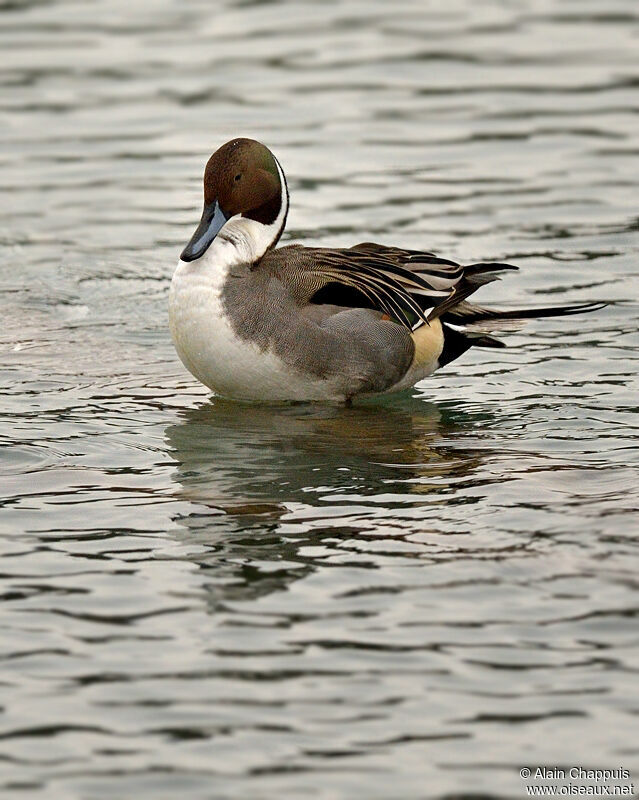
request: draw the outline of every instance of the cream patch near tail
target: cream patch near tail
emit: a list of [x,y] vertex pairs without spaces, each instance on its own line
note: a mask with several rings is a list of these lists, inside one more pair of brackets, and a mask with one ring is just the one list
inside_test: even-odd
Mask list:
[[424,368],[428,370],[425,374],[429,374],[436,369],[438,365],[437,361],[443,349],[444,343],[444,336],[442,326],[439,319],[434,319],[427,325],[423,325],[413,332],[412,336],[415,346],[415,354],[410,370]]
[[413,360],[408,370],[402,379],[388,390],[393,392],[412,387],[416,383],[434,372],[439,366],[438,359],[444,348],[444,335],[440,319],[434,319],[427,325],[423,325],[411,334],[415,347],[415,352]]

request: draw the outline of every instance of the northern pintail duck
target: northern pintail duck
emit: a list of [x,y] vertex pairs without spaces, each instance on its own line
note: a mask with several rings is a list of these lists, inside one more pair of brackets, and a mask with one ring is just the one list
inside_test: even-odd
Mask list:
[[365,242],[349,248],[304,247],[298,244],[276,247],[285,226],[290,199],[282,167],[267,147],[256,141],[239,137],[225,144],[210,157],[204,173],[204,208],[199,225],[182,253],[171,283],[169,302],[170,329],[178,355],[188,370],[211,390],[230,398],[258,402],[313,401],[350,402],[354,396],[395,392],[408,388],[473,347],[498,348],[505,345],[490,334],[527,318],[569,314],[598,309],[603,304],[589,303],[551,308],[502,311],[485,308],[466,301],[479,287],[518,267],[500,263],[477,263],[464,266],[430,253]]

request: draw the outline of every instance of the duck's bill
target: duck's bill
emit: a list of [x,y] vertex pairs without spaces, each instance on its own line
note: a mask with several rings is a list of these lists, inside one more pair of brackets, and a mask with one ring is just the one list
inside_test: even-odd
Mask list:
[[228,218],[220,208],[216,200],[214,203],[204,206],[203,213],[199,224],[194,234],[180,255],[182,261],[189,262],[200,258],[206,251],[226,222]]

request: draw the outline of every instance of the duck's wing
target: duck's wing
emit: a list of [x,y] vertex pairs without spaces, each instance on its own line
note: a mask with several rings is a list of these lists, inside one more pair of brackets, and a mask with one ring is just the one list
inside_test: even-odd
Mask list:
[[351,307],[375,308],[412,331],[445,313],[456,306],[485,283],[498,279],[500,272],[518,269],[511,265],[491,262],[463,266],[451,260],[440,258],[431,253],[385,246],[367,242],[347,249],[313,248],[291,245],[271,251],[260,261],[259,268],[273,271],[300,303],[315,303]]
[[607,304],[599,302],[547,307],[510,310],[491,309],[465,301],[482,285],[500,279],[502,273],[518,270],[515,266],[499,262],[486,262],[462,265],[427,252],[403,249],[366,242],[347,249],[308,248],[295,244],[269,252],[257,267],[269,270],[285,285],[300,305],[321,304],[354,308],[372,308],[386,315],[412,332],[438,318],[443,324],[446,354],[440,358],[440,364],[450,361],[472,346],[503,347],[503,343],[489,334],[495,332],[506,332],[534,318],[566,315],[599,310]]

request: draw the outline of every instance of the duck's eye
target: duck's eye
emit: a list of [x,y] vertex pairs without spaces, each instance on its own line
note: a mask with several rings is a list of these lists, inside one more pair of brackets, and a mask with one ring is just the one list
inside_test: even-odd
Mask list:
[[241,178],[241,174],[237,174],[234,179],[236,182],[240,180]]

